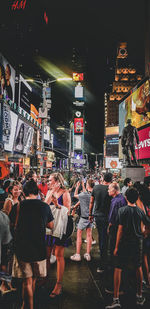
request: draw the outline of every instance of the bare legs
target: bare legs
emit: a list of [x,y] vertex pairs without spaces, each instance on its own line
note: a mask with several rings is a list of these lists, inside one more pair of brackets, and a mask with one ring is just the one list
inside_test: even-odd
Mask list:
[[55,254],[57,261],[57,281],[55,286],[50,296],[53,297],[53,294],[55,298],[55,295],[59,295],[61,291],[62,287],[63,276],[65,267],[64,252],[64,247],[62,246],[56,246],[55,249]]
[[[121,278],[122,269],[116,268],[115,267],[114,274],[114,298],[119,298],[119,290],[120,286]],[[136,270],[137,284],[137,294],[140,296],[142,296],[142,282],[143,278],[142,267],[138,267]]]
[[[92,242],[92,230],[91,228],[87,228],[86,231],[87,247],[87,253],[89,253],[90,254]],[[76,248],[76,253],[79,254],[80,254],[81,247],[82,243],[82,230],[78,229],[77,232]]]
[[33,295],[34,295],[36,279],[31,277],[29,278],[27,278],[23,279],[22,294],[23,300],[23,304],[21,309],[33,309]]

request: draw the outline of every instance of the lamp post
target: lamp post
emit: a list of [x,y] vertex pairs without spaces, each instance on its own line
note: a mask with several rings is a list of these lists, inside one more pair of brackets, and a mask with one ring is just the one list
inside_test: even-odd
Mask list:
[[[72,80],[72,78],[68,77],[59,77],[59,78],[52,80],[43,81],[42,79],[26,79],[26,81],[31,82],[33,82],[38,83],[42,85],[43,95],[43,97],[42,108],[44,112],[46,108],[47,110],[47,103],[46,92],[46,88],[50,86],[49,85],[55,82],[68,81]],[[41,151],[42,161],[42,165],[40,167],[40,175],[43,176],[43,157],[45,149],[44,148],[44,123],[46,118],[47,120],[47,116],[40,119],[42,119],[42,128],[41,145]]]

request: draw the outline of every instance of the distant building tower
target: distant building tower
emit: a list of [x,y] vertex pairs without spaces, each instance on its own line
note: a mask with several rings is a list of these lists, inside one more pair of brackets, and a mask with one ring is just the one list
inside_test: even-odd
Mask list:
[[[128,63],[128,57],[127,44],[126,42],[122,42],[118,44],[116,61],[115,72],[115,76],[112,87],[112,91],[109,95],[107,102],[107,113],[105,113],[105,127],[112,126],[117,126],[119,121],[118,116],[119,102],[128,92],[135,85],[142,79],[142,76],[141,76],[136,73],[136,69]],[[104,103],[106,106],[106,101],[104,98]]]

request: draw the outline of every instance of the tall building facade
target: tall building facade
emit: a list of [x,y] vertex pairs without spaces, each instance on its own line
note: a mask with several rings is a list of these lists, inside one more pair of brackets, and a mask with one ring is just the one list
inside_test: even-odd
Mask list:
[[128,63],[128,55],[127,44],[126,42],[122,42],[118,44],[116,60],[114,80],[112,84],[112,92],[108,95],[107,96],[107,102],[106,99],[106,93],[105,96],[104,101],[105,107],[104,111],[105,115],[105,127],[113,126],[117,126],[119,122],[118,113],[119,102],[130,90],[135,85],[142,79],[142,76],[137,74],[136,69]]

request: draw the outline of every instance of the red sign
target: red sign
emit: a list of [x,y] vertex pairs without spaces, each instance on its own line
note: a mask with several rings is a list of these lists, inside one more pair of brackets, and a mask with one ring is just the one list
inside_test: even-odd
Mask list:
[[83,73],[73,73],[73,81],[83,81],[84,77],[83,78]]
[[143,168],[144,166],[145,172],[145,176],[147,176],[145,177],[150,176],[150,166],[147,164],[142,164]]
[[79,134],[83,133],[83,118],[74,118],[74,133],[81,133]]
[[135,151],[137,159],[143,159],[150,158],[150,126],[148,127],[138,131],[139,139],[140,141],[138,147],[136,145],[135,150]]

